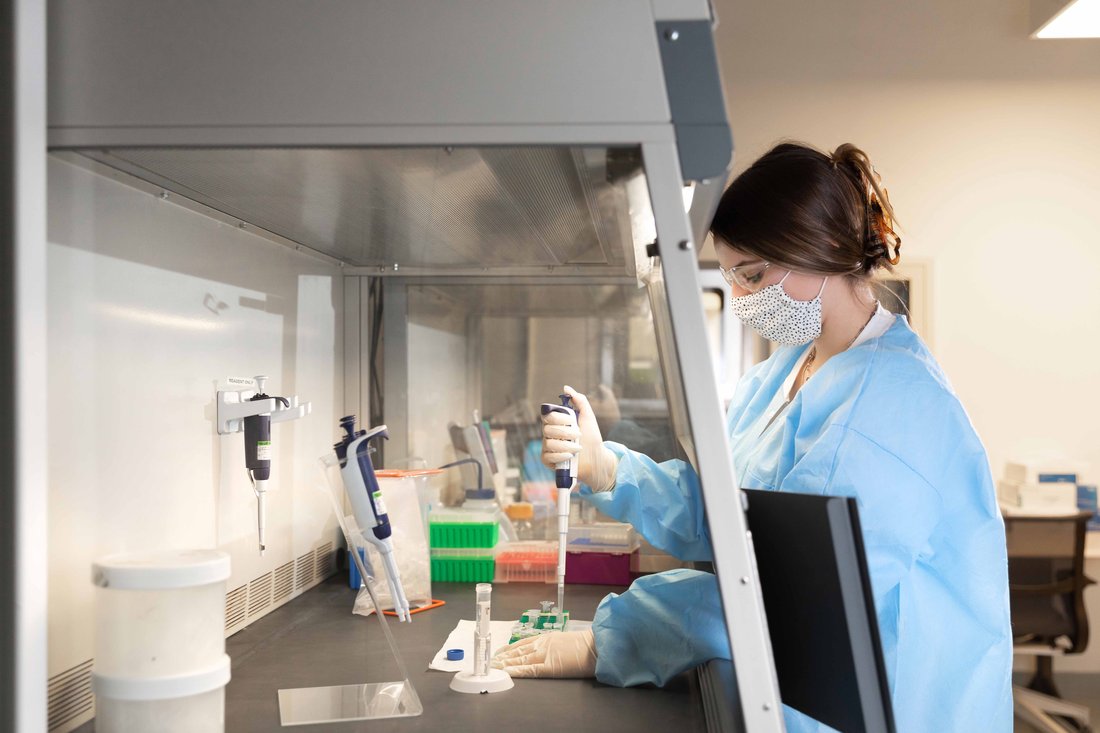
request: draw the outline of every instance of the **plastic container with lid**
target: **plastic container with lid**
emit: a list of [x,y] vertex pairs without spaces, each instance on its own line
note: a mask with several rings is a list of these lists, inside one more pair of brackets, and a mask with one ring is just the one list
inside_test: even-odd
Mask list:
[[144,730],[203,733],[224,730],[224,687],[230,678],[230,665],[224,642],[225,582],[231,572],[229,555],[215,550],[179,550],[109,556],[93,563],[93,582],[96,586],[95,663],[92,682],[97,696],[97,732]]
[[636,532],[630,524],[615,522],[597,522],[599,523],[570,525],[568,533],[567,550],[571,552],[597,552],[619,554],[630,554],[640,547]]
[[536,536],[535,530],[533,522],[534,518],[534,507],[531,503],[525,502],[517,502],[505,507],[505,513],[512,520],[518,541],[530,541],[544,538]]
[[152,700],[109,698],[97,684],[97,703],[95,725],[97,733],[111,732],[154,731],[169,733],[224,731],[224,686],[229,679],[228,661],[224,673],[225,680],[216,684],[214,689],[196,694],[171,698],[163,697]]

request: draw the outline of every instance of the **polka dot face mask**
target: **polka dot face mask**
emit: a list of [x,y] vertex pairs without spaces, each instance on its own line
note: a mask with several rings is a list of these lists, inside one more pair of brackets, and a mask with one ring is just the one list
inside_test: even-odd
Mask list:
[[732,311],[742,322],[770,341],[785,345],[804,345],[820,336],[822,328],[822,305],[821,298],[827,279],[823,279],[822,285],[816,297],[809,301],[799,301],[790,297],[783,287],[783,283],[791,273],[789,271],[779,282],[753,293],[731,299]]

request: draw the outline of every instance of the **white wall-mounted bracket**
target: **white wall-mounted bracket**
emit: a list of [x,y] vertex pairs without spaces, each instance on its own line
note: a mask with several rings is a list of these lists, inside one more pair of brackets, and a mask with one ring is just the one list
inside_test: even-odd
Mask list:
[[269,414],[273,423],[288,421],[303,417],[311,413],[311,402],[300,402],[297,396],[288,397],[289,406],[284,406],[274,397],[253,401],[249,399],[263,390],[266,377],[256,377],[256,389],[236,390],[218,390],[216,394],[217,410],[217,432],[222,435],[236,433],[242,431],[245,418],[256,415]]

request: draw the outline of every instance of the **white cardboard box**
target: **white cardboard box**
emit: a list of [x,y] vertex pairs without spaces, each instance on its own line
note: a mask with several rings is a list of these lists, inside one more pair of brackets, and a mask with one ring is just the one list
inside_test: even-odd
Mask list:
[[[1007,482],[1000,482],[999,489],[1001,496],[1001,501],[1023,512],[1067,514],[1077,512],[1077,484],[1066,482],[1033,484],[1032,483],[1015,485],[1016,501],[1007,499],[1004,486]],[[1006,490],[1011,493],[1011,488]]]

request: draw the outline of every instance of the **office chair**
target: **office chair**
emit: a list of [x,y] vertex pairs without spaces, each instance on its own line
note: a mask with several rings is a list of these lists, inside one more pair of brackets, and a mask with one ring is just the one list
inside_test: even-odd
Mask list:
[[1026,687],[1014,686],[1014,709],[1017,716],[1043,731],[1054,733],[1077,730],[1089,730],[1089,708],[1062,700],[1053,681],[1053,656],[1083,652],[1088,642],[1088,625],[1083,599],[1084,589],[1095,582],[1084,575],[1084,550],[1086,527],[1092,513],[1081,512],[1062,516],[1005,516],[1008,553],[1010,598],[1015,654],[1034,655],[1037,663],[1036,672]]

